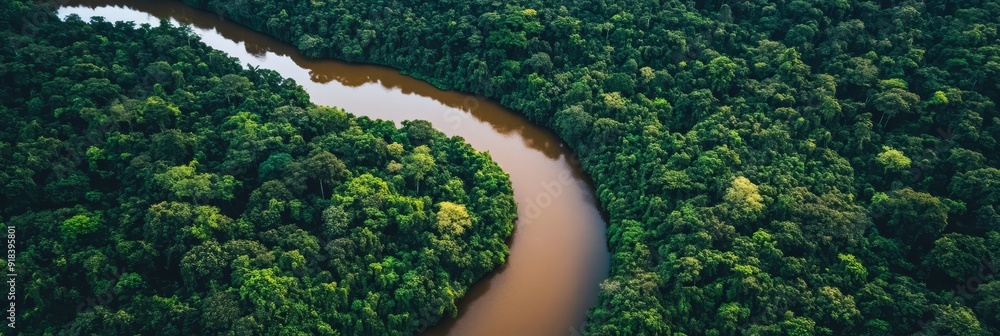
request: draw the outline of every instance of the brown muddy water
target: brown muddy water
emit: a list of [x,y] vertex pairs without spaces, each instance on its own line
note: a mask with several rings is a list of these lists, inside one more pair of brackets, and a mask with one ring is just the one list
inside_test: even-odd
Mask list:
[[424,334],[431,335],[575,335],[585,320],[587,310],[596,303],[600,282],[608,276],[609,258],[605,236],[605,223],[598,210],[591,184],[574,161],[568,147],[551,132],[531,124],[522,116],[485,99],[459,92],[439,90],[429,84],[384,67],[343,63],[335,60],[307,58],[299,53],[290,45],[227,20],[214,13],[192,9],[177,1],[71,1],[58,11],[61,18],[74,13],[86,20],[94,16],[103,16],[109,21],[131,21],[156,25],[160,19],[170,19],[176,25],[188,25],[208,45],[239,59],[241,63],[273,70],[303,86],[316,104],[340,107],[355,115],[394,121],[421,119],[429,121],[438,129],[450,136],[460,136],[478,150],[487,151],[512,178],[519,218],[509,243],[510,255],[506,263],[473,285],[458,302],[459,314],[456,318],[446,318]]

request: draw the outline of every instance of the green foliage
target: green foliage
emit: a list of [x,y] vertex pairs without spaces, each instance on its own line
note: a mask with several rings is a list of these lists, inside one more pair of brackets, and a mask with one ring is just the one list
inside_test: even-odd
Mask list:
[[437,228],[442,234],[452,236],[458,236],[463,234],[466,229],[472,225],[472,221],[465,206],[460,204],[456,204],[451,202],[440,202],[437,214]]
[[196,174],[195,169],[197,165],[197,161],[193,161],[187,165],[169,168],[166,172],[154,176],[155,180],[179,198],[192,198],[196,204],[199,198],[203,199],[209,197],[213,191],[211,183],[212,176],[206,173]]
[[925,330],[935,335],[965,335],[974,336],[985,335],[985,331],[973,311],[969,308],[964,306],[944,305],[937,305],[935,308],[935,316],[933,321],[926,326]]
[[[190,0],[189,4],[223,11],[231,19],[289,42],[310,39],[306,53],[391,66],[441,86],[489,96],[556,131],[580,156],[608,213],[612,271],[585,330],[596,335],[639,334],[791,334],[860,335],[911,334],[921,331],[959,279],[936,276],[949,267],[962,274],[966,263],[928,258],[937,240],[953,233],[980,238],[999,228],[996,167],[1000,167],[1000,129],[997,32],[998,1],[755,1],[724,4],[716,1],[613,1],[596,6],[533,0],[511,4],[454,1],[400,3],[314,2],[312,7],[269,2],[250,11],[240,2]],[[414,186],[420,183],[413,157],[388,163]],[[948,326],[956,326],[976,315],[952,314]],[[978,324],[997,334],[997,325]],[[362,33],[366,28],[379,32],[373,37]],[[363,46],[349,52],[342,46]]]
[[[230,19],[298,45],[308,54],[393,66],[442,87],[484,94],[556,131],[579,155],[608,213],[612,274],[602,287],[600,303],[589,313],[587,331],[596,335],[725,334],[877,335],[918,333],[933,324],[955,332],[1000,332],[1000,325],[969,312],[967,304],[941,310],[956,279],[936,276],[946,269],[965,275],[968,259],[943,245],[933,254],[950,257],[937,262],[928,259],[938,240],[953,233],[982,238],[1000,229],[997,213],[1000,120],[995,97],[1000,97],[997,1],[740,1],[639,1],[587,3],[530,0],[513,4],[460,1],[414,2],[313,2],[311,7],[272,2],[253,8],[242,2],[188,0],[189,4],[222,11]],[[421,184],[413,156],[388,165],[404,172],[407,184]],[[958,251],[980,251],[957,242]],[[419,146],[423,137],[410,135]]]
[[980,287],[982,299],[976,306],[976,315],[982,317],[985,321],[991,325],[1000,322],[1000,282],[996,281],[992,281],[985,284]]
[[985,240],[979,237],[972,237],[957,233],[950,233],[935,241],[933,249],[925,256],[925,263],[931,272],[942,272],[948,275],[955,281],[960,283],[973,276],[979,272],[984,260],[989,260],[986,251]]
[[[594,334],[999,334],[993,274],[962,279],[982,251],[996,259],[1000,114],[1000,4],[997,1],[288,2],[186,1],[295,44],[309,56],[325,56],[398,67],[447,89],[462,89],[495,99],[552,128],[578,152],[608,213],[612,276],[601,286],[601,300],[589,315],[588,331]],[[377,238],[378,228],[432,229],[435,214],[409,212],[394,223],[378,203],[428,210],[444,200],[418,201],[383,193],[373,198],[332,206],[325,203],[291,202],[324,182],[300,168],[293,178],[243,185],[251,193],[246,219],[231,212],[238,233],[266,226],[277,238],[283,220],[321,218],[340,239],[325,245],[352,265],[364,265],[364,272],[331,274],[373,274],[368,282],[342,277],[307,294],[338,305],[326,311],[352,325],[347,334],[383,334],[378,318],[387,297],[451,296],[460,291],[432,272],[398,270],[382,253],[393,245]],[[112,103],[124,91],[114,85],[137,80],[126,74],[112,79],[92,77],[115,68],[88,58],[110,58],[106,50],[122,50],[124,56],[145,55],[142,48],[106,47],[87,55],[67,53],[67,44],[28,44],[15,54],[4,53],[4,65],[11,59],[36,61],[38,76],[5,78],[3,88],[17,101],[0,110],[73,120],[81,131],[96,120],[114,120],[117,128],[156,132],[180,124],[189,110],[225,112],[236,117],[234,106],[268,101],[252,93],[265,85],[260,75],[243,74],[252,84],[246,92],[219,86],[221,79],[195,80],[198,75],[178,61],[140,68],[180,70],[200,104],[184,103],[173,79]],[[77,186],[100,183],[108,171],[141,170],[143,178],[122,186],[144,186],[155,175],[196,158],[226,156],[224,170],[253,169],[276,152],[287,152],[297,161],[312,156],[285,147],[288,137],[270,118],[237,117],[220,131],[233,141],[158,164],[159,157],[128,154],[115,147],[144,146],[146,137],[111,135],[94,162],[105,173],[87,171],[58,181],[40,180],[70,138],[51,133],[48,124],[12,123],[3,133],[0,152],[10,163],[0,176],[4,204],[18,214],[48,190],[63,190],[50,208],[17,220],[52,223],[79,213],[64,209],[83,199],[110,202]],[[451,177],[435,177],[447,165],[434,154],[434,167],[408,151],[388,160],[366,153],[325,148],[351,168],[368,160],[406,177],[381,180],[397,189],[437,192]],[[237,291],[206,294],[214,316],[241,335],[275,327],[271,316],[250,316]],[[325,132],[338,131],[323,144],[360,139],[340,112],[298,105]],[[284,252],[232,247],[236,266],[265,270]],[[736,177],[755,184],[763,208],[759,212],[734,212]],[[427,237],[437,257],[451,268],[468,262],[451,238]],[[136,303],[174,312],[155,322],[165,326],[192,307],[165,297]],[[407,127],[405,148],[434,146],[428,125],[415,123]],[[148,49],[164,51],[184,40],[150,28]],[[59,31],[61,37],[96,43],[113,38],[85,29]],[[204,58],[184,62],[212,72],[237,71],[235,65]],[[136,266],[158,249],[137,245],[123,249]],[[394,296],[357,291],[358,282],[399,287]],[[88,321],[128,321],[129,310],[87,315]],[[431,313],[411,318],[417,326],[455,308],[435,303]],[[958,281],[991,281],[973,293],[955,293]],[[295,305],[275,313],[281,320],[311,316]],[[162,96],[165,106],[154,99],[152,119],[142,113],[149,94]],[[285,275],[256,273],[263,283],[281,283]],[[140,203],[120,215],[135,219],[149,204]],[[18,19],[0,21],[10,31],[22,32]],[[157,187],[136,191],[135,195],[163,192]],[[335,324],[315,323],[317,333]],[[247,84],[234,76],[225,81],[237,85]]]
[[906,171],[910,168],[911,160],[898,150],[883,146],[883,151],[876,156],[876,159],[887,171],[900,172]]
[[907,243],[923,243],[936,240],[948,224],[948,208],[936,197],[927,193],[914,191],[913,189],[908,188],[894,191],[888,194],[889,198],[880,204],[886,212],[882,217],[886,219],[887,234],[898,238]]
[[754,219],[761,213],[764,208],[763,199],[759,192],[759,188],[748,179],[742,176],[734,179],[731,186],[727,189],[723,199],[730,208],[737,220],[745,220],[750,221]]
[[[31,233],[18,236],[18,271],[31,280],[19,285],[18,329],[40,334],[163,334],[410,335],[458,311],[454,303],[473,283],[504,261],[516,211],[509,177],[493,161],[458,138],[449,138],[420,121],[397,128],[390,122],[355,117],[339,109],[312,105],[302,88],[270,71],[241,67],[237,61],[209,48],[186,28],[112,23],[97,18],[88,24],[73,16],[61,23],[40,5],[10,0],[0,3],[0,40],[17,42],[18,48],[0,48],[0,113],[6,122],[0,128],[0,220]],[[510,26],[537,35],[538,15],[526,10]],[[43,15],[32,29],[20,29],[20,18]]]
[[60,226],[63,236],[72,239],[95,232],[98,229],[99,221],[97,217],[84,214],[80,214],[64,220]]

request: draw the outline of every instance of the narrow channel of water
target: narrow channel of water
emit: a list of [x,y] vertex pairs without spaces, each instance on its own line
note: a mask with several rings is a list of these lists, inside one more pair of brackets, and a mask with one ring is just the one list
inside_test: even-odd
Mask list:
[[315,103],[341,107],[353,114],[399,122],[414,119],[428,120],[438,129],[450,136],[461,136],[479,151],[487,151],[511,177],[518,206],[519,220],[509,243],[511,253],[506,263],[474,285],[458,303],[458,318],[444,320],[426,333],[432,335],[572,335],[585,320],[587,310],[596,303],[599,283],[608,276],[609,258],[605,236],[605,222],[601,217],[588,179],[573,161],[568,147],[551,132],[531,124],[522,116],[476,96],[450,91],[444,91],[385,67],[349,64],[333,60],[307,58],[298,53],[292,46],[224,19],[213,13],[196,10],[172,1],[130,1],[86,0],[72,2],[58,11],[61,18],[74,13],[86,19],[102,15],[109,21],[131,21],[156,25],[162,17],[177,24],[190,25],[206,44],[239,59],[241,63],[273,70],[305,87]]

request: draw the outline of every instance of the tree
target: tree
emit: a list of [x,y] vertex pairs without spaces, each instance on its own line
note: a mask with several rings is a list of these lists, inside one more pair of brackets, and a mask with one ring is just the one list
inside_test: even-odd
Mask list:
[[435,133],[437,132],[429,122],[422,120],[415,120],[411,121],[405,121],[402,123],[404,133],[405,131],[412,144],[421,145],[427,144],[432,137],[433,139]]
[[387,145],[387,152],[390,156],[394,158],[398,158],[402,155],[404,151],[404,147],[401,143],[394,142]]
[[63,236],[71,240],[75,239],[78,237],[97,231],[99,223],[99,217],[86,214],[79,214],[67,219],[62,222],[61,229]]
[[965,306],[943,305],[934,305],[935,314],[934,318],[930,323],[924,327],[924,331],[937,335],[963,335],[975,336],[984,335],[984,330],[972,310]]
[[1000,169],[990,167],[957,174],[949,187],[950,192],[957,197],[965,196],[976,204],[987,205],[993,205],[1000,204]]
[[434,157],[430,155],[430,149],[425,145],[415,147],[412,154],[404,158],[402,163],[405,174],[412,177],[416,183],[416,190],[419,194],[420,183],[434,168],[436,164]]
[[307,109],[306,113],[317,127],[317,133],[324,134],[335,129],[343,127],[349,119],[347,114],[343,110],[331,107],[323,106],[315,106]]
[[522,65],[533,70],[534,72],[539,73],[545,73],[552,69],[553,65],[551,58],[547,53],[539,52],[534,54],[528,59],[524,61]]
[[740,329],[740,321],[749,317],[751,311],[747,308],[743,307],[738,303],[725,303],[720,306],[717,312],[719,318],[724,324],[720,326],[724,332],[735,332]]
[[450,202],[440,202],[437,214],[437,227],[439,232],[445,235],[454,236],[462,235],[466,229],[472,225],[472,221],[466,209],[465,205],[457,204]]
[[956,233],[949,233],[936,240],[933,248],[924,258],[924,265],[935,271],[946,274],[956,281],[961,282],[976,274],[982,266],[983,261],[988,257],[986,252],[984,239]]
[[154,158],[178,163],[181,162],[187,162],[191,157],[191,150],[195,145],[197,138],[194,134],[184,133],[174,129],[170,129],[151,136],[153,147]]
[[575,105],[557,112],[555,116],[555,128],[565,135],[567,141],[574,143],[583,140],[590,131],[594,119],[584,110],[582,106]]
[[234,327],[236,320],[243,315],[237,294],[230,291],[219,291],[208,297],[202,303],[202,307],[200,307],[201,315],[201,320],[208,330],[212,330],[222,332]]
[[197,160],[193,160],[187,165],[171,167],[164,172],[154,176],[156,180],[160,185],[169,190],[178,198],[191,198],[197,205],[199,198],[207,198],[212,194],[211,178],[211,174],[206,173],[196,174]]
[[331,185],[336,181],[344,180],[350,177],[350,173],[345,164],[330,152],[324,151],[311,156],[307,164],[307,168],[311,173],[319,182],[321,197],[325,197],[324,182]]
[[305,34],[298,41],[296,45],[303,53],[312,57],[319,57],[322,53],[322,49],[324,42],[322,38],[315,37]]
[[[210,240],[194,247],[185,253],[180,263],[180,269],[186,287],[192,289],[197,289],[206,285],[220,285],[218,284],[229,276],[225,272],[230,261],[218,243]],[[238,305],[232,308],[238,309]]]
[[293,160],[291,155],[287,153],[277,153],[272,155],[258,166],[258,178],[262,181],[279,178],[286,168]]
[[877,162],[883,166],[886,171],[901,172],[905,171],[910,168],[911,160],[898,150],[891,148],[887,146],[883,146],[883,150],[876,158]]
[[193,207],[189,203],[173,202],[160,202],[149,207],[145,213],[142,234],[145,241],[152,245],[161,255],[165,256],[168,263],[180,259],[187,250],[186,242],[190,241],[192,232],[185,229],[190,227],[195,215]]
[[342,237],[347,234],[351,219],[351,215],[346,212],[342,206],[334,206],[330,206],[330,207],[323,211],[322,216],[322,228],[321,237],[331,240]]
[[916,106],[919,101],[919,96],[911,92],[907,91],[907,83],[901,79],[895,78],[880,81],[878,87],[881,92],[876,94],[872,103],[877,110],[883,114],[879,121],[879,125],[882,125],[883,118],[888,124],[888,120],[897,115],[915,112]]
[[219,208],[211,206],[199,206],[194,209],[194,218],[192,225],[189,229],[190,233],[195,237],[203,241],[209,240],[217,233],[224,233],[228,231],[233,222],[230,218],[220,213]]
[[228,103],[232,106],[232,98],[236,97],[240,98],[253,87],[253,83],[248,78],[235,74],[228,74],[221,77],[219,88],[221,92],[226,98]]
[[734,179],[723,198],[725,202],[727,209],[733,214],[734,218],[740,221],[750,221],[758,217],[764,208],[763,198],[759,193],[758,186],[754,184],[747,178],[741,176]]
[[707,70],[710,83],[714,90],[721,93],[727,91],[736,76],[736,70],[738,69],[738,65],[729,58],[725,56],[720,56],[713,59],[709,62]]
[[606,144],[611,142],[615,139],[620,136],[623,126],[621,122],[608,118],[598,118],[594,123],[592,127],[593,137],[595,141],[599,141],[597,146],[599,149],[599,144]]
[[981,286],[979,295],[982,296],[982,300],[975,306],[977,315],[985,317],[986,321],[993,323],[1000,322],[1000,281],[991,281]]
[[390,193],[388,184],[380,178],[369,174],[364,174],[355,177],[342,186],[342,191],[335,197],[340,204],[354,204],[363,207],[380,207],[384,202]]
[[909,187],[888,193],[888,199],[882,201],[879,210],[880,217],[887,218],[888,233],[908,244],[917,244],[936,240],[948,224],[948,208],[936,197],[927,193],[915,191]]
[[839,268],[846,280],[851,284],[856,285],[860,285],[867,282],[869,272],[860,260],[855,256],[851,254],[838,254],[838,258],[840,262]]
[[180,115],[180,110],[176,107],[157,96],[146,98],[145,104],[141,112],[140,122],[146,121],[151,122],[155,122],[159,127],[161,131],[165,131],[167,125],[171,124],[174,118]]

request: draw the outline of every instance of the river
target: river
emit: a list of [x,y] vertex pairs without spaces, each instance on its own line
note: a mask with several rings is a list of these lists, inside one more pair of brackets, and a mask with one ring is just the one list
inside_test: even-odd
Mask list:
[[303,86],[316,104],[340,107],[355,115],[394,121],[421,119],[429,121],[448,136],[460,136],[478,150],[487,151],[511,177],[519,218],[509,241],[510,253],[506,263],[473,285],[458,303],[459,315],[455,318],[446,318],[424,334],[432,335],[572,335],[580,330],[588,309],[596,303],[600,282],[608,276],[609,260],[605,234],[606,225],[600,214],[589,180],[576,163],[569,148],[549,130],[531,124],[521,115],[480,97],[452,91],[444,91],[385,67],[351,64],[329,59],[314,59],[303,56],[290,45],[227,20],[214,13],[192,9],[176,1],[97,1],[72,1],[58,11],[61,18],[74,13],[85,19],[100,15],[111,21],[131,21],[156,25],[162,17],[169,19],[176,25],[190,25],[206,44],[239,59],[241,63],[273,70]]

